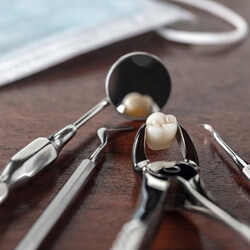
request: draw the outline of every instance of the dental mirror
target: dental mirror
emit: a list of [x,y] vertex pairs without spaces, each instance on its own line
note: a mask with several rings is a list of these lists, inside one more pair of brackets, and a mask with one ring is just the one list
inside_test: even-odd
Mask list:
[[144,120],[152,113],[161,110],[167,101],[171,91],[171,81],[169,73],[167,69],[158,57],[148,53],[142,52],[134,52],[125,55],[118,59],[111,67],[107,75],[105,84],[107,97],[105,98],[82,117],[73,124],[78,128],[81,126],[105,107],[110,104],[123,116],[128,119],[135,120]]
[[134,52],[126,55],[117,60],[113,65],[109,71],[106,80],[106,93],[109,98],[110,103],[115,107],[117,111],[128,119],[137,120],[144,120],[153,112],[159,111],[166,103],[169,97],[171,89],[171,83],[170,76],[166,68],[160,60],[160,59],[153,55],[142,52]]
[[167,101],[170,94],[171,86],[171,82],[169,74],[162,62],[158,58],[153,55],[141,52],[134,52],[126,55],[117,60],[113,65],[109,71],[106,80],[106,92],[107,96],[100,102],[80,118],[76,122],[65,127],[48,137],[40,137],[34,140],[13,156],[2,171],[0,175],[0,204],[6,199],[10,191],[21,185],[26,183],[56,159],[62,149],[74,136],[79,128],[109,104],[115,107],[118,112],[127,118],[134,120],[145,120],[150,113],[160,110]]

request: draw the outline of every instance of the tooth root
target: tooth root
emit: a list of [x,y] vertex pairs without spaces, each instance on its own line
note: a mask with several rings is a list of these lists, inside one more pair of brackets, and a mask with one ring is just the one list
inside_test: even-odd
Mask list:
[[123,99],[122,103],[125,107],[124,112],[126,115],[134,117],[146,117],[151,113],[153,101],[151,97],[147,95],[142,95],[136,92],[134,92],[127,94]]
[[176,118],[172,115],[166,115],[160,112],[156,112],[149,116],[146,122],[147,126],[146,127],[146,142],[148,147],[153,150],[160,150],[169,148],[172,144],[173,143],[176,136],[177,128],[177,122]]

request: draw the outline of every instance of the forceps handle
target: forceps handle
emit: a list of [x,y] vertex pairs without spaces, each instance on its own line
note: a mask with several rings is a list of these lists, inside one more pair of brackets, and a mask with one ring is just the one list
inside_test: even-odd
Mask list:
[[191,200],[192,200],[197,204],[197,203],[201,205],[196,206],[196,205],[189,205],[191,204],[185,205],[187,209],[196,211],[204,213],[222,222],[226,225],[228,226],[235,231],[235,232],[249,243],[250,243],[250,227],[247,225],[239,221],[232,216],[224,210],[221,208],[215,203],[192,187],[192,186],[189,182],[185,181],[181,183],[183,183],[190,196]]
[[165,181],[159,181],[163,183],[163,188],[159,189],[152,186],[151,185],[153,181],[158,179],[148,174],[144,174],[141,192],[138,204],[133,216],[131,220],[124,224],[112,245],[111,250],[140,250],[145,248],[160,218],[161,213],[164,205],[164,201],[166,196],[167,182]]
[[132,219],[124,224],[121,229],[116,238],[110,250],[133,250],[142,249],[142,245],[145,237],[146,232],[148,231],[149,225],[141,220],[137,219]]
[[22,250],[24,249],[29,250],[33,250],[37,249],[46,237],[67,208],[72,202],[77,195],[82,189],[87,182],[95,166],[95,163],[88,159],[85,159],[75,171],[73,174],[44,211],[42,214],[34,224],[15,249],[16,250]]

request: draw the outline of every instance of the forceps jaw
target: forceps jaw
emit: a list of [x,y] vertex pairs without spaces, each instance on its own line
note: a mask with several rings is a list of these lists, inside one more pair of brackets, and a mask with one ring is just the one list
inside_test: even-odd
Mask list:
[[135,171],[141,172],[144,168],[148,165],[149,161],[146,155],[145,150],[145,133],[146,123],[142,124],[137,133],[135,137],[132,149],[132,163]]
[[[184,159],[184,162],[174,163],[175,169],[180,169],[175,174],[164,170],[168,170],[168,168],[165,169],[165,163],[170,164],[167,162],[156,162],[150,163],[145,153],[145,124],[143,124],[139,130],[136,136],[133,147],[133,155],[132,157],[134,169],[137,171],[145,170],[143,176],[150,175],[155,179],[164,179],[168,187],[164,196],[165,201],[164,208],[168,210],[178,209],[179,210],[184,208],[188,210],[202,213],[211,217],[223,223],[231,228],[249,243],[250,243],[250,227],[240,222],[221,208],[213,201],[208,192],[206,192],[199,174],[199,165],[198,156],[194,145],[187,131],[183,128],[181,124],[178,124],[178,126],[176,138],[181,149],[182,155]],[[155,163],[156,165],[154,170],[149,167]]]
[[190,164],[196,165],[198,166],[199,164],[198,155],[194,145],[189,135],[182,125],[179,123],[178,122],[178,127],[176,137],[178,143],[180,147],[181,151],[184,161]]
[[[132,163],[135,170],[136,171],[141,171],[146,168],[149,164],[150,162],[147,157],[145,150],[145,137],[146,139],[145,132],[146,124],[143,124],[139,129],[135,137],[132,150]],[[192,167],[197,168],[199,164],[198,156],[194,145],[189,135],[180,123],[178,123],[178,127],[176,137],[178,143],[183,157],[184,162],[188,163],[188,164],[194,166]],[[173,163],[173,168],[175,164],[175,162],[169,162],[170,166]]]

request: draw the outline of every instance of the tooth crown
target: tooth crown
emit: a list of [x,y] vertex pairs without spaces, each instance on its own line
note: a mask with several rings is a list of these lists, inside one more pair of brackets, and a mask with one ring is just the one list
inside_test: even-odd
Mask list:
[[125,111],[123,112],[127,115],[134,117],[146,117],[151,113],[152,103],[153,105],[153,100],[150,96],[146,95],[140,95],[142,94],[135,92],[134,92],[127,94],[123,99],[122,103],[125,107]]
[[166,149],[170,147],[174,141],[176,135],[177,129],[177,119],[172,115],[166,115],[160,112],[156,112],[149,116],[146,122],[147,126],[146,127],[146,142],[148,147],[153,150],[159,150]]

